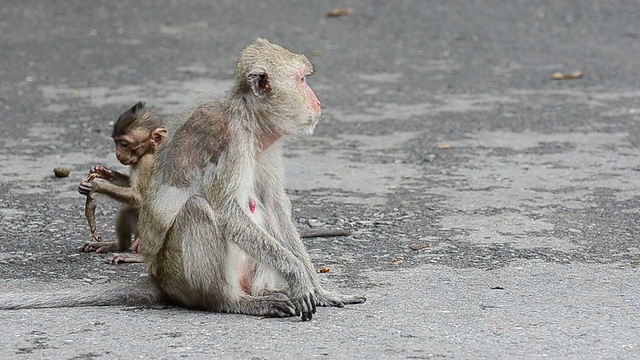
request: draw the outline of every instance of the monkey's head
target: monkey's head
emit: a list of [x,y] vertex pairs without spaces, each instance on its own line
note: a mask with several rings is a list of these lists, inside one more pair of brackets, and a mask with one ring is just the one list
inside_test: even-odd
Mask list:
[[120,116],[114,125],[112,132],[112,137],[114,141],[117,159],[124,165],[135,167],[141,157],[148,153],[152,153],[164,140],[167,136],[167,131],[164,127],[161,119],[141,102],[138,102]]
[[313,132],[321,113],[320,102],[307,82],[307,78],[314,72],[313,66],[306,56],[292,52],[267,40],[259,38],[241,53],[236,68],[237,84],[235,89],[236,95],[242,95],[250,103],[252,108],[257,110],[257,117],[264,128],[281,135],[309,134]]

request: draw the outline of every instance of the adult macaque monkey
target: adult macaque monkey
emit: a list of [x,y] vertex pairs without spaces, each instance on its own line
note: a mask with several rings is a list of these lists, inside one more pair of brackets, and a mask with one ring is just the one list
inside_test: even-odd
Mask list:
[[[127,250],[132,246],[132,237],[138,237],[138,221],[141,202],[141,194],[153,168],[153,156],[156,149],[164,140],[167,136],[167,131],[160,117],[147,108],[142,102],[138,102],[119,117],[113,126],[112,135],[115,145],[116,158],[125,166],[130,166],[131,172],[129,176],[102,166],[93,167],[90,172],[97,175],[96,179],[89,181],[85,180],[78,187],[78,191],[84,195],[89,195],[93,192],[104,194],[123,204],[117,214],[115,222],[115,242],[87,242],[78,249],[82,252],[94,251],[98,253]],[[125,262],[144,262],[141,254],[116,254],[108,261],[112,263]],[[134,243],[133,250],[138,250],[139,242],[137,238]]]
[[0,308],[12,308],[158,302],[167,301],[190,308],[222,312],[284,317],[298,315],[304,320],[310,320],[317,306],[341,306],[365,302],[365,297],[330,293],[323,289],[291,217],[291,207],[283,185],[282,143],[289,138],[312,133],[320,114],[320,103],[305,80],[314,71],[308,59],[262,39],[258,39],[241,53],[236,69],[237,81],[227,98],[203,104],[178,128],[173,136],[157,153],[153,173],[143,194],[143,203],[138,226],[143,243],[142,250],[149,275],[131,288],[105,290],[90,296],[83,295],[74,302],[71,295],[59,294],[47,297],[0,295]]
[[312,133],[321,113],[320,102],[305,80],[314,70],[306,56],[293,53],[264,39],[258,39],[242,52],[236,67],[237,81],[228,99],[202,104],[176,132],[172,138],[158,153],[153,174],[145,195],[139,227],[144,243],[142,250],[150,275],[170,299],[187,307],[223,312],[276,316],[301,315],[303,320],[310,320],[317,306],[338,306],[365,302],[365,297],[334,294],[323,289],[291,217],[291,205],[284,189],[284,171],[282,159],[282,142],[293,137]]

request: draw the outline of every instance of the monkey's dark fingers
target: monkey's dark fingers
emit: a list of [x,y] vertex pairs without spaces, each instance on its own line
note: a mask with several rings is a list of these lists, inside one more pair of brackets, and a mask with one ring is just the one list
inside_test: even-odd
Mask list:
[[301,314],[301,307],[299,302],[294,302],[295,314],[295,316],[300,316]]
[[316,294],[310,293],[307,299],[307,303],[309,307],[310,306],[312,313],[315,314],[316,313],[316,309],[317,299],[315,295]]
[[83,195],[87,196],[90,195],[93,190],[93,185],[89,183],[85,182],[83,182],[78,185],[78,192]]
[[312,319],[312,315],[316,312],[316,308],[315,303],[316,302],[315,297],[311,294],[307,294],[309,295],[304,295],[301,299],[296,302],[296,316],[301,316],[303,321],[307,321]]
[[276,317],[287,317],[296,316],[296,309],[292,302],[287,299],[287,300],[275,303],[266,315]]
[[304,300],[300,303],[302,304],[304,309],[300,311],[301,320],[304,321],[308,321],[312,319],[313,313],[307,306],[308,304]]
[[100,178],[102,178],[111,181],[113,180],[113,171],[110,169],[103,166],[95,166],[91,168],[90,173],[91,174],[95,174]]
[[306,319],[306,314],[310,312],[310,308],[308,308],[306,303],[304,297],[294,301],[293,302],[295,306],[295,315],[298,316],[302,316],[304,320],[305,317]]

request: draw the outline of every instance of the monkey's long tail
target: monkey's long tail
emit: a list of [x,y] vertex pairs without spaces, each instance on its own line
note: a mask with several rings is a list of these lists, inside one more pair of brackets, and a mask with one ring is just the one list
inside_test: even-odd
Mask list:
[[159,286],[148,276],[132,284],[112,286],[104,289],[91,291],[75,290],[38,294],[12,293],[0,294],[0,310],[42,308],[74,307],[89,306],[132,305],[151,305],[163,302],[164,298],[163,293]]

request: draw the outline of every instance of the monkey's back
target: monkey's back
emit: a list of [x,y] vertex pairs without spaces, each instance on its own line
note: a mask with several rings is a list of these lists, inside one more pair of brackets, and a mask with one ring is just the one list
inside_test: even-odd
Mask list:
[[210,163],[215,161],[228,145],[229,131],[229,126],[225,117],[226,107],[222,101],[213,100],[198,107],[182,125],[178,127],[168,143],[162,147],[157,156],[155,170],[161,177],[163,183],[182,188],[189,186],[191,173],[195,170],[202,169]]

